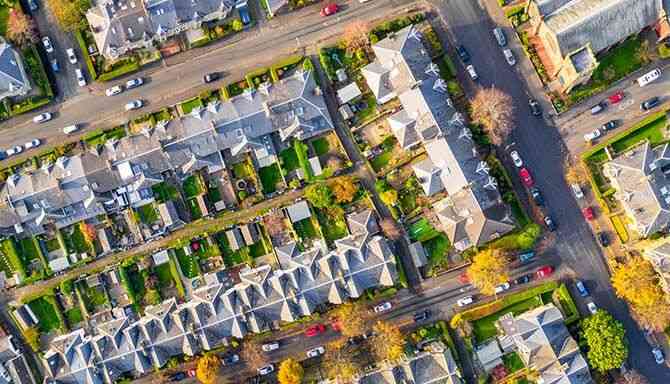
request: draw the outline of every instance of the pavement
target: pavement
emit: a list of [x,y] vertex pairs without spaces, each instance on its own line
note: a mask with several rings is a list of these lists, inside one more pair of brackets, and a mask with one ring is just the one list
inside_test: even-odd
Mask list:
[[[609,272],[601,250],[596,241],[591,229],[582,216],[577,203],[564,179],[562,164],[568,150],[558,130],[546,115],[542,120],[532,116],[526,102],[529,96],[540,100],[545,112],[550,111],[543,87],[521,47],[502,11],[495,0],[433,0],[433,4],[448,27],[448,34],[452,45],[464,44],[472,56],[472,61],[480,76],[479,85],[466,80],[466,92],[471,96],[477,86],[496,86],[508,94],[517,102],[515,116],[516,127],[512,134],[508,150],[515,149],[519,151],[545,198],[544,214],[550,214],[559,227],[553,235],[557,238],[546,249],[546,255],[553,255],[561,261],[568,274],[583,281],[592,294],[588,299],[609,312],[624,325],[631,352],[628,359],[630,367],[638,370],[653,383],[670,383],[670,370],[665,366],[656,365],[651,354],[651,347],[630,315],[627,305],[615,296],[609,281]],[[506,63],[491,31],[496,25],[506,29],[509,43],[517,58],[517,66],[511,68]],[[581,299],[571,284],[571,290],[581,310],[586,313],[586,300]],[[511,173],[515,171],[508,156],[503,156],[503,162]],[[514,181],[517,190],[523,190],[515,176]],[[460,76],[464,73],[463,66],[459,63]],[[524,203],[527,203],[527,196],[523,196]]]

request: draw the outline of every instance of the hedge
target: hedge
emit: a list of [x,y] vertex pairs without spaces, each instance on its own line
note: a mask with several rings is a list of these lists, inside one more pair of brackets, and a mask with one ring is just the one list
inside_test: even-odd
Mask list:
[[127,59],[127,62],[120,65],[116,68],[109,71],[103,73],[98,76],[98,81],[109,81],[130,73],[136,72],[140,69],[141,65],[136,57],[131,57]]
[[552,299],[558,300],[561,306],[565,312],[570,312],[569,314],[565,313],[565,323],[569,324],[579,319],[580,315],[576,305],[565,284],[561,284],[557,290],[555,290]]
[[19,255],[13,238],[8,238],[3,240],[1,244],[3,253],[8,260],[15,272],[19,273],[21,279],[26,279],[27,273],[24,264]]
[[81,30],[75,30],[75,38],[76,38],[83,56],[90,76],[92,81],[94,81],[97,79],[98,75],[95,67],[88,52],[88,48],[86,42],[84,38]]
[[11,106],[10,116],[14,116],[28,112],[41,107],[47,104],[51,101],[51,98],[47,96],[32,96],[25,99],[19,103]]
[[34,44],[29,46],[31,47],[22,51],[25,66],[32,79],[42,91],[43,96],[50,98],[53,97],[53,91],[46,73],[44,69],[44,65]]

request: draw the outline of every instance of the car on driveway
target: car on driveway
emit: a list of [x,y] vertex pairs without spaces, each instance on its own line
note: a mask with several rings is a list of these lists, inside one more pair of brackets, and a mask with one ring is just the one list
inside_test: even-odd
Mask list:
[[76,64],[77,62],[77,58],[76,56],[73,48],[69,48],[65,50],[68,58],[68,61],[72,64]]
[[416,322],[420,322],[426,320],[431,317],[432,314],[430,310],[423,310],[425,311],[415,313],[413,317],[413,320]]
[[273,372],[274,370],[274,366],[273,364],[269,364],[269,365],[259,368],[257,371],[260,376],[264,376],[269,374]]
[[516,63],[516,59],[511,49],[507,48],[503,50],[503,54],[505,58],[505,59],[510,66],[514,66]]
[[530,189],[530,193],[533,199],[538,206],[542,206],[544,203],[543,197],[538,187],[534,187]]
[[26,150],[27,150],[38,147],[41,145],[41,140],[36,138],[37,139],[33,139],[25,144],[24,146]]
[[529,107],[531,111],[531,114],[535,116],[541,116],[542,112],[538,102],[537,101],[533,99],[529,99]]
[[107,96],[112,96],[117,95],[123,92],[123,88],[121,86],[117,85],[116,85],[105,90],[106,97]]
[[622,100],[623,100],[624,96],[624,95],[623,91],[617,91],[617,92],[613,94],[608,97],[608,101],[612,104],[616,104]]
[[580,280],[576,280],[575,285],[577,290],[582,297],[586,297],[590,294],[589,293],[586,287],[582,281]]
[[585,305],[587,305],[587,308],[591,314],[596,314],[598,309],[598,308],[595,303],[591,302],[589,302]]
[[660,365],[661,364],[665,363],[665,359],[663,351],[658,347],[656,347],[652,349],[652,354],[654,357],[655,362]]
[[79,86],[82,87],[86,86],[87,83],[85,78],[81,69],[77,68],[75,70],[75,74]]
[[34,117],[33,120],[34,123],[43,123],[52,119],[52,114],[48,112],[44,112],[46,113],[43,113]]
[[125,85],[126,85],[126,89],[130,89],[138,87],[142,85],[143,85],[144,81],[143,78],[139,77],[139,78],[132,79],[127,81]]
[[465,296],[467,297],[463,297],[457,300],[457,305],[461,307],[471,304],[475,301],[474,300],[472,296]]
[[460,59],[465,63],[469,62],[470,58],[470,55],[467,50],[463,45],[460,45],[455,48]]
[[590,207],[587,207],[583,208],[582,212],[585,219],[591,221],[595,218],[593,217],[595,217],[593,208],[589,206]]
[[52,70],[56,73],[60,72],[60,67],[58,62],[56,58],[52,58],[50,61],[50,65]]
[[128,111],[129,111],[141,108],[143,105],[144,104],[142,100],[136,99],[138,100],[133,100],[129,102],[125,105],[125,110]]
[[23,152],[23,146],[19,145],[13,147],[8,149],[6,152],[6,156],[10,157],[18,154],[22,152]]
[[378,304],[373,309],[375,313],[382,313],[388,311],[392,308],[392,305],[389,301]]
[[306,352],[306,356],[309,358],[317,357],[324,354],[325,353],[325,349],[323,346],[319,346],[312,349],[311,349]]
[[496,286],[494,290],[496,294],[498,294],[510,289],[511,286],[509,282],[506,282],[497,286]]
[[38,5],[36,1],[37,0],[28,0],[28,4],[30,11],[34,12],[38,9]]
[[555,231],[557,226],[551,217],[551,216],[548,215],[544,217],[543,220],[549,231],[553,232],[554,231]]
[[587,133],[584,135],[584,139],[587,143],[591,143],[592,141],[601,136],[601,132],[600,129],[596,128],[596,129],[592,131]]
[[54,49],[50,39],[48,36],[44,36],[42,39],[42,43],[47,53],[51,53],[54,52]]
[[280,345],[278,344],[280,343],[275,341],[273,342],[266,343],[261,346],[261,349],[265,352],[270,352],[279,349]]
[[641,103],[641,109],[645,111],[647,111],[654,108],[660,104],[660,98],[658,97],[653,97]]
[[523,162],[519,154],[516,150],[510,152],[510,157],[512,158],[514,165],[518,168],[524,167],[523,166]]
[[327,330],[324,324],[316,324],[307,328],[305,332],[305,336],[309,337],[313,337],[323,333]]
[[472,66],[471,64],[466,67],[466,70],[473,81],[475,81],[478,79],[478,75],[473,65]]
[[236,363],[240,361],[240,358],[238,354],[230,353],[232,354],[225,355],[222,359],[222,365],[226,366],[227,365],[231,365]]
[[322,17],[326,17],[336,13],[338,12],[338,5],[334,3],[332,3],[325,6],[325,7],[321,9],[320,14]]
[[609,246],[609,239],[606,232],[599,232],[597,235],[598,242],[599,242],[602,247],[606,247]]
[[616,120],[610,120],[602,125],[601,127],[602,131],[608,131],[614,129],[618,126],[618,121]]
[[533,186],[534,184],[533,178],[527,168],[521,168],[519,172],[519,175],[524,185],[529,188]]
[[544,266],[539,268],[536,272],[537,277],[541,279],[544,278],[548,277],[553,273],[554,269],[552,266],[546,265]]

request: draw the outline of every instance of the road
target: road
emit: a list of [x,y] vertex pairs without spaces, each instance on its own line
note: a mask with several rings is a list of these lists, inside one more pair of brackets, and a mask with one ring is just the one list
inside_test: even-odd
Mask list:
[[[556,127],[546,119],[537,119],[531,115],[526,100],[531,95],[540,100],[547,111],[547,102],[538,78],[532,71],[530,62],[522,53],[519,41],[515,38],[507,21],[495,0],[449,0],[441,1],[435,0],[434,5],[447,25],[450,38],[459,44],[464,44],[470,52],[473,63],[479,73],[481,86],[496,86],[510,95],[517,102],[515,115],[516,127],[512,135],[512,148],[517,149],[534,176],[536,184],[543,192],[548,212],[559,225],[555,234],[556,238],[548,252],[556,254],[573,276],[585,282],[591,293],[591,297],[598,306],[605,309],[624,324],[631,351],[628,358],[630,366],[640,371],[653,383],[670,383],[670,371],[667,367],[656,365],[651,356],[650,347],[641,331],[631,317],[628,308],[624,302],[615,297],[609,281],[608,269],[590,228],[585,221],[571,192],[564,180],[562,165],[567,149]],[[504,28],[519,62],[516,67],[510,68],[506,63],[491,33],[495,23]],[[471,95],[475,91],[476,85],[469,83],[465,90]],[[509,159],[504,158],[508,170],[514,171]],[[584,311],[584,301],[580,300],[579,306]],[[518,178],[514,178],[518,190]],[[573,289],[574,297],[579,297]],[[464,68],[459,64],[462,74]]]
[[[140,72],[111,83],[98,83],[60,103],[3,122],[0,126],[0,149],[23,143],[29,138],[41,138],[49,145],[55,145],[74,138],[66,138],[60,129],[74,123],[84,124],[85,129],[78,136],[93,129],[114,127],[142,114],[173,104],[198,94],[203,90],[221,86],[232,81],[242,79],[244,74],[255,68],[271,65],[281,57],[299,52],[314,53],[322,42],[339,37],[345,26],[354,19],[371,21],[403,12],[413,0],[377,0],[363,4],[354,0],[341,3],[342,11],[328,18],[320,17],[318,4],[275,18],[249,30],[236,35],[232,39],[191,50],[167,59]],[[144,76],[147,80],[146,85],[113,97],[106,97],[104,93],[105,88],[125,82],[129,77]],[[202,75],[214,71],[225,72],[225,78],[216,84],[202,84]],[[124,111],[124,104],[138,98],[144,99],[147,107],[131,113]],[[32,117],[46,110],[56,115],[53,120],[42,124],[33,124]],[[23,156],[35,155],[34,151]]]

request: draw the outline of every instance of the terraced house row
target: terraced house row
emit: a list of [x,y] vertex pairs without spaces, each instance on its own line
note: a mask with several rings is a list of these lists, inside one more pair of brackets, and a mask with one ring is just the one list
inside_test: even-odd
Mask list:
[[182,355],[190,356],[228,343],[231,338],[241,338],[251,332],[257,333],[273,328],[280,322],[291,322],[314,313],[317,307],[329,304],[337,305],[350,298],[358,298],[367,289],[394,285],[397,274],[394,257],[385,238],[377,234],[378,228],[374,214],[370,210],[348,215],[347,221],[351,235],[336,241],[336,249],[330,252],[317,248],[278,257],[280,269],[274,270],[268,265],[244,269],[239,274],[239,283],[231,285],[217,274],[210,274],[205,277],[207,283],[193,292],[189,301],[179,305],[173,297],[158,305],[145,308],[145,315],[139,318],[130,310],[117,309],[113,320],[97,325],[90,331],[80,329],[54,339],[42,358],[48,377],[61,384],[80,383],[111,383],[122,377],[138,376],[164,366],[170,357]]

